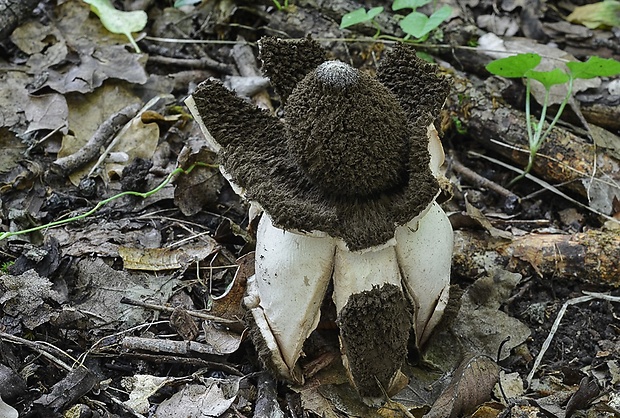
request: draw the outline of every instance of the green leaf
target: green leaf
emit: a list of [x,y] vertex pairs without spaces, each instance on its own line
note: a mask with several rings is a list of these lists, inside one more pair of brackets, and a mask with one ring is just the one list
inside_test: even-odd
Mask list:
[[415,38],[421,38],[435,29],[446,19],[451,15],[452,9],[448,6],[444,6],[428,17],[420,12],[413,12],[408,15],[400,22],[400,26],[403,31]]
[[529,53],[525,54],[521,54],[491,61],[486,67],[487,71],[493,74],[509,78],[515,78],[524,77],[527,72],[534,69],[541,61],[541,56],[534,53]]
[[401,29],[406,33],[416,38],[421,38],[425,34],[423,30],[429,18],[425,15],[421,13],[417,12],[412,12],[399,22]]
[[539,81],[548,91],[553,85],[563,84],[569,81],[569,77],[562,69],[557,68],[550,71],[543,71],[543,72],[531,70],[526,72],[525,77]]
[[451,16],[452,12],[452,7],[445,5],[436,11],[429,17],[429,21],[427,23],[427,28],[432,27],[427,31],[429,32],[435,29],[443,22]]
[[601,76],[614,76],[620,74],[620,62],[613,59],[605,59],[595,56],[589,58],[587,62],[581,62],[573,61],[566,64],[570,71],[573,78],[588,79]]
[[374,19],[376,16],[383,12],[384,8],[382,7],[373,7],[375,8],[371,8],[367,13],[367,15],[369,19],[370,20]]
[[139,32],[145,28],[147,21],[147,14],[143,11],[120,11],[114,8],[109,0],[84,0],[85,3],[89,4],[91,9],[99,18],[105,28],[112,33],[122,34],[126,35],[137,52],[141,52],[131,34],[133,32]]
[[392,5],[392,10],[396,11],[401,9],[410,8],[414,10],[419,7],[421,7],[431,2],[433,0],[395,0]]
[[344,15],[341,20],[340,28],[343,29],[353,25],[370,21],[375,17],[381,13],[385,9],[382,7],[373,7],[368,12],[363,8],[357,9]]

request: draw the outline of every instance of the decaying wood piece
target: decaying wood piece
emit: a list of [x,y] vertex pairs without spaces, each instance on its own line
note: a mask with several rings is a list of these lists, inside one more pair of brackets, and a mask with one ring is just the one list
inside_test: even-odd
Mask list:
[[577,279],[598,285],[620,287],[620,231],[591,230],[586,232],[571,234],[550,234],[532,233],[509,240],[495,240],[484,232],[476,232],[459,230],[454,233],[455,243],[453,261],[453,272],[466,277],[476,277],[485,272],[489,264],[503,266],[511,271],[521,273],[526,276],[535,275],[550,277],[561,280]]
[[[455,74],[454,78],[455,82],[448,99],[448,106],[452,116],[456,116],[467,130],[468,134],[486,147],[512,160],[518,168],[523,168],[527,163],[529,151],[525,112],[514,109],[497,98],[489,81],[483,86],[475,86],[469,79]],[[564,129],[556,126],[545,141],[539,151],[533,167],[532,172],[552,183],[567,183],[567,187],[583,196],[587,196],[592,174],[595,171],[593,182],[609,185],[620,180],[620,162],[615,158],[605,153],[603,149],[598,149],[587,140]],[[596,158],[596,172],[593,166]]]
[[92,160],[99,155],[101,148],[107,146],[117,132],[137,114],[141,107],[138,103],[127,106],[111,116],[102,123],[85,145],[73,154],[57,159],[49,169],[59,175],[67,175]]

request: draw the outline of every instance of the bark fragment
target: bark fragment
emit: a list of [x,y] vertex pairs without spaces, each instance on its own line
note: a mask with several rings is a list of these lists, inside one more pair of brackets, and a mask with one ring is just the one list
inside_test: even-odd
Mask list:
[[620,278],[617,273],[620,269],[620,231],[593,230],[572,234],[550,234],[532,233],[509,240],[495,240],[485,233],[460,230],[455,232],[455,250],[453,260],[453,269],[455,273],[467,277],[477,277],[486,270],[488,263],[505,266],[508,270],[528,276],[532,275],[549,276],[559,280],[578,279],[592,284],[616,287],[620,287]]

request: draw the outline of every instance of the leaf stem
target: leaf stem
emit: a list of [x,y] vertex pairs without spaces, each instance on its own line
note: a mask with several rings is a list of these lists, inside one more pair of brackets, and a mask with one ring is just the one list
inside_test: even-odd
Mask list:
[[525,107],[526,119],[526,123],[528,138],[528,143],[531,144],[533,140],[532,126],[531,115],[531,110],[530,106],[531,102],[531,80],[528,78],[526,78],[526,98]]
[[554,118],[547,128],[542,136],[541,142],[542,141],[547,138],[553,128],[559,119],[565,107],[570,99],[572,92],[574,79],[569,73],[569,80],[568,84],[567,93],[558,110]]
[[0,241],[13,236],[21,235],[66,224],[75,221],[83,219],[98,211],[103,206],[123,196],[135,196],[143,198],[146,198],[158,192],[162,189],[179,173],[189,174],[196,166],[201,166],[211,168],[216,168],[219,166],[198,162],[192,165],[187,169],[179,167],[174,170],[155,188],[147,192],[125,191],[98,202],[92,209],[84,213],[67,219],[59,220],[43,225],[23,230],[5,232],[0,234]]

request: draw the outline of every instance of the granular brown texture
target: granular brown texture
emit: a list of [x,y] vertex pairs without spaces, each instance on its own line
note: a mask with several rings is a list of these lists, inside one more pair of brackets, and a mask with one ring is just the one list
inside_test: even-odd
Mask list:
[[417,57],[414,49],[401,44],[395,47],[379,64],[377,72],[377,79],[396,95],[401,105],[409,117],[410,122],[415,123],[420,116],[430,117],[429,122],[438,116],[445,101],[450,88],[450,81],[446,78],[437,76],[437,66],[429,63]]
[[273,37],[264,37],[259,42],[260,54],[260,58],[262,62],[262,71],[270,80],[275,92],[279,95],[282,102],[286,102],[288,97],[291,93],[298,82],[302,80],[307,74],[327,59],[326,53],[317,42],[309,38],[293,41],[280,39]]
[[403,366],[407,351],[407,346],[410,330],[412,326],[412,315],[405,297],[399,287],[391,284],[386,284],[380,287],[376,286],[371,290],[352,295],[340,313],[338,320],[340,331],[343,352],[347,357],[350,370],[361,396],[380,397],[383,393],[377,382],[387,391],[391,380],[397,371]]
[[[439,186],[429,167],[428,139],[426,134],[428,113],[415,118],[410,115],[404,126],[403,110],[399,108],[400,94],[391,95],[382,87],[373,87],[370,93],[328,94],[314,98],[316,105],[306,113],[293,105],[285,107],[284,123],[264,111],[237,97],[217,82],[207,80],[199,86],[193,96],[202,119],[213,138],[222,146],[220,161],[235,183],[245,189],[245,197],[260,204],[270,214],[275,226],[288,230],[310,231],[319,230],[344,240],[352,251],[382,244],[393,238],[396,227],[403,225],[422,212],[436,197]],[[313,167],[311,158],[299,156],[304,147],[303,138],[291,138],[296,129],[309,141],[334,141],[325,145],[322,166],[325,172]],[[360,83],[355,83],[346,67],[342,67],[342,72],[319,76],[325,78],[334,75],[334,79],[327,82],[333,89],[338,79],[351,86],[371,83],[368,76],[360,74]],[[290,43],[262,41],[262,55],[278,57],[280,47],[289,52]],[[312,96],[303,88],[317,82],[312,68],[293,94],[300,97]],[[308,122],[308,118],[327,118],[328,124]],[[378,98],[380,90],[386,92],[386,97]],[[330,167],[332,161],[345,167]],[[362,111],[355,108],[355,96]],[[291,121],[286,113],[287,108],[291,113]],[[288,146],[297,140],[295,148]]]
[[[297,86],[289,98],[285,110],[289,149],[311,181],[330,193],[335,195],[365,197],[402,187],[407,178],[407,170],[410,134],[405,114],[395,97],[375,79],[343,63],[334,68],[323,69],[332,62],[326,62],[307,76]],[[327,83],[318,77],[324,73]],[[333,78],[327,78],[336,71]]]

